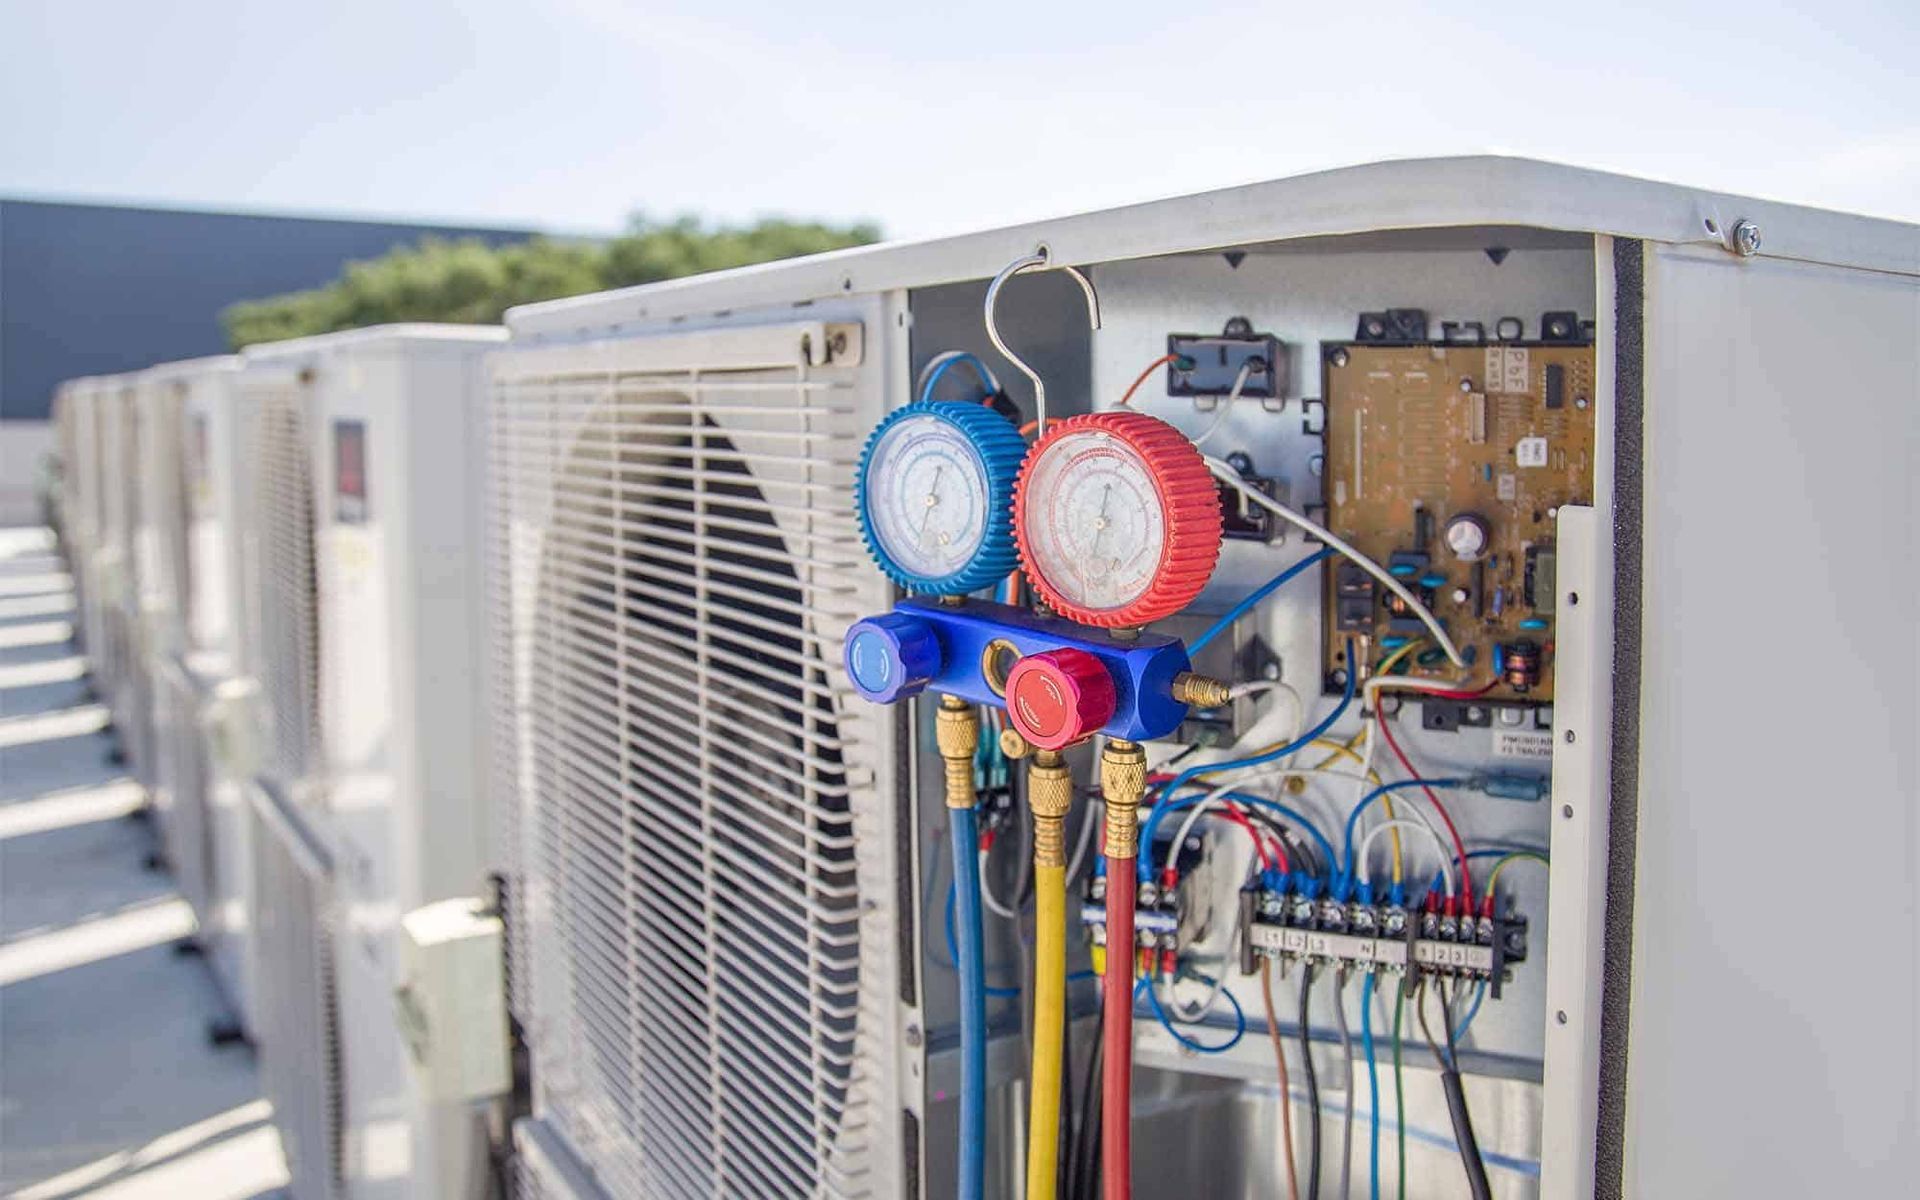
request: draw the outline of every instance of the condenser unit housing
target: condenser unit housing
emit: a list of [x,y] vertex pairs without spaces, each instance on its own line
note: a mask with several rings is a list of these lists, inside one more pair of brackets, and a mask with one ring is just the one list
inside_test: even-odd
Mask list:
[[197,916],[197,938],[229,1003],[229,1033],[246,1036],[253,1028],[252,855],[244,786],[251,770],[246,720],[254,688],[239,662],[236,606],[242,593],[241,456],[239,421],[240,358],[224,356],[155,366],[140,375],[143,511],[137,546],[152,694],[153,763],[151,796],[169,866]]
[[[310,930],[320,944],[298,958],[324,967],[338,1042],[325,1071],[283,1065],[269,1076],[304,1092],[286,1111],[327,1117],[282,1127],[299,1160],[346,1198],[483,1195],[489,1171],[483,1100],[426,1095],[407,1063],[417,1005],[408,1004],[400,919],[424,904],[487,893],[490,814],[479,764],[486,750],[481,728],[480,355],[505,337],[498,328],[389,326],[247,349],[239,388],[246,470],[240,490],[247,528],[242,657],[258,679],[254,806],[299,847],[297,884],[279,895],[262,879],[260,928]],[[297,1047],[268,1044],[264,1056],[299,1054]],[[305,1019],[281,1014],[270,1018],[287,1030]],[[277,906],[305,915],[270,918]]]
[[[1474,158],[1371,165],[931,242],[857,250],[515,309],[489,371],[491,797],[501,816],[512,1014],[526,1040],[532,1104],[515,1137],[532,1195],[947,1197],[955,1189],[958,999],[942,907],[949,879],[933,696],[889,707],[862,699],[842,665],[848,627],[898,598],[860,540],[854,475],[865,439],[957,350],[979,361],[923,384],[936,400],[991,401],[1034,421],[1041,379],[1050,422],[1130,406],[1203,441],[1222,469],[1226,544],[1206,589],[1151,633],[1193,639],[1283,567],[1323,548],[1250,494],[1361,538],[1468,643],[1484,703],[1415,696],[1386,713],[1424,777],[1443,780],[1474,871],[1528,849],[1499,879],[1497,986],[1468,1018],[1469,958],[1431,967],[1458,1050],[1429,1049],[1405,1012],[1405,1101],[1379,1152],[1387,1172],[1405,1155],[1408,1197],[1469,1195],[1436,1057],[1461,1069],[1495,1195],[1900,1194],[1920,1162],[1913,1118],[1919,931],[1911,898],[1915,594],[1911,471],[1920,433],[1920,233],[1912,227],[1518,160]],[[1153,834],[1187,883],[1151,903],[1190,1023],[1135,1013],[1134,1181],[1140,1195],[1284,1195],[1280,1116],[1256,963],[1275,965],[1288,1056],[1311,1046],[1328,1190],[1345,1114],[1358,1114],[1351,1195],[1367,1190],[1368,1047],[1382,1048],[1393,1010],[1360,982],[1402,948],[1346,936],[1293,946],[1286,874],[1257,871],[1251,846],[1339,858],[1220,822]],[[1281,688],[1308,719],[1338,711],[1297,792],[1273,775],[1247,785],[1339,833],[1354,795],[1318,762],[1363,739],[1341,647],[1442,676],[1408,604],[1332,564],[1239,618],[1192,663],[1198,672],[1260,683],[1145,746],[1153,766],[1270,734]],[[987,1195],[1020,1194],[1020,1000],[994,1000]],[[1813,798],[1851,809],[1847,847],[1848,904],[1778,901],[1778,864],[1804,860]],[[1443,865],[1405,792],[1399,829],[1416,909]],[[1017,994],[1026,944],[1015,922],[989,919],[985,960]],[[988,894],[1019,903],[1011,824],[987,854]],[[1072,982],[1073,1062],[1087,1062],[1094,993]],[[382,548],[333,532],[323,582]],[[1074,922],[1105,904],[1087,859],[1074,877]],[[1324,955],[1306,1019],[1295,1008],[1302,962]],[[1764,1105],[1747,1102],[1756,1061],[1766,1061]],[[1082,790],[1068,824],[1071,845],[1091,804]],[[1093,763],[1074,750],[1067,764],[1091,788]],[[1093,919],[1069,966],[1088,969]]]

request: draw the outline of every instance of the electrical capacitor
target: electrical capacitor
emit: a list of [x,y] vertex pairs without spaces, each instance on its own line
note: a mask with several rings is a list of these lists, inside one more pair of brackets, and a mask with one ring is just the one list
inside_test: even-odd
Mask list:
[[1476,514],[1464,513],[1455,516],[1448,521],[1444,531],[1444,540],[1451,553],[1458,559],[1465,562],[1472,562],[1480,559],[1486,554],[1491,541],[1490,530],[1486,521]]

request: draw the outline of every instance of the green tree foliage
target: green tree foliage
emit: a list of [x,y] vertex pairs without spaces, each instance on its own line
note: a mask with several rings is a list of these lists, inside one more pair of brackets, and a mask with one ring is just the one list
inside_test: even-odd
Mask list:
[[771,219],[748,226],[710,228],[690,217],[657,226],[637,217],[626,234],[601,243],[540,238],[496,248],[475,240],[425,239],[418,246],[398,248],[377,259],[349,263],[340,278],[320,288],[234,304],[221,314],[232,347],[393,322],[497,323],[512,305],[643,283],[871,243],[880,235],[871,223],[845,226]]

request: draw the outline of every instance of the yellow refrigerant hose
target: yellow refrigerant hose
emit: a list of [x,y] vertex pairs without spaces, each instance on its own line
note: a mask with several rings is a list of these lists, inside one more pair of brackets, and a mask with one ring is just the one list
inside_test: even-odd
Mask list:
[[1069,770],[1056,752],[1037,751],[1029,770],[1029,798],[1034,824],[1034,856],[1036,911],[1033,1033],[1025,1200],[1056,1200],[1063,1050],[1066,1022],[1066,954],[1067,932],[1065,820],[1072,801],[1072,782]]

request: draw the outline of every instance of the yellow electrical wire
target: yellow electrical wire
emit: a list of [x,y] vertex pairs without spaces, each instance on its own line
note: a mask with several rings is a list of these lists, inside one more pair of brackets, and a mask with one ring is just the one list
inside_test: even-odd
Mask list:
[[[1333,752],[1309,770],[1322,771],[1339,759],[1347,759],[1366,768],[1368,780],[1377,787],[1382,781],[1378,771],[1367,765],[1365,759],[1353,748],[1368,734],[1365,726],[1345,743],[1332,738],[1316,738],[1310,745],[1329,748]],[[1402,849],[1399,828],[1394,826],[1389,832],[1392,855],[1392,876],[1395,882],[1401,882],[1403,875]],[[1391,795],[1383,795],[1381,799],[1386,812],[1386,820],[1393,821],[1396,815]]]
[[1026,1192],[1027,1200],[1055,1200],[1056,1190],[1063,1039],[1065,1023],[1066,937],[1066,868],[1059,866],[1034,866],[1036,909],[1035,938],[1034,1007]]
[[[1377,676],[1386,672],[1417,650],[1425,639],[1416,639],[1409,642],[1383,660],[1373,673]],[[1397,826],[1389,829],[1392,857],[1392,878],[1395,883],[1401,883],[1403,875],[1401,834]],[[1386,820],[1393,821],[1397,815],[1391,795],[1382,795],[1382,802]],[[1369,731],[1363,718],[1362,728],[1347,746],[1350,753],[1352,745],[1357,744]],[[1375,786],[1381,782],[1378,773],[1369,768],[1369,773]]]
[[1484,886],[1484,894],[1489,898],[1494,897],[1498,879],[1505,869],[1515,861],[1524,859],[1536,861],[1544,865],[1549,865],[1548,857],[1533,851],[1515,851],[1500,858],[1490,873]]

